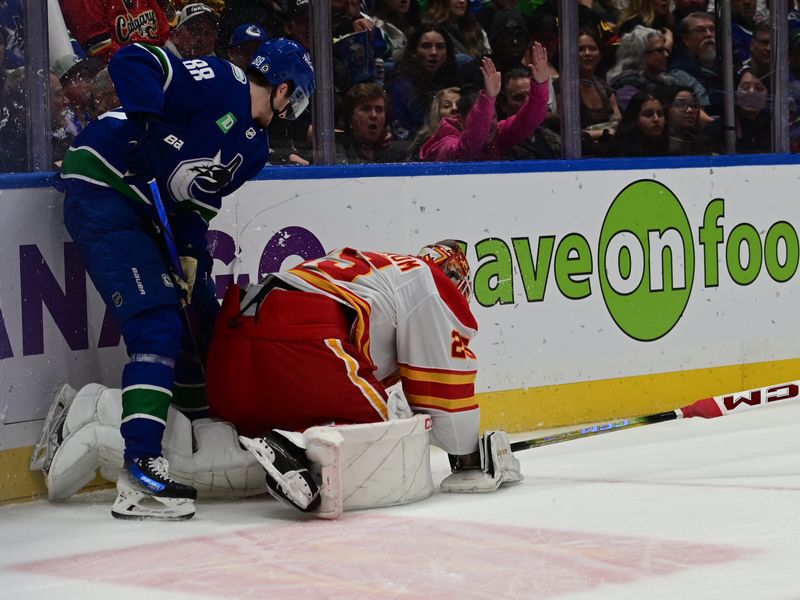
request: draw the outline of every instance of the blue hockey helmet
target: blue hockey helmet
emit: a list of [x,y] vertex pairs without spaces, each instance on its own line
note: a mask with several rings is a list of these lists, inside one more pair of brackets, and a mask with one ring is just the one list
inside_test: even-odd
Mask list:
[[283,117],[292,121],[303,112],[309,103],[315,87],[315,73],[309,52],[303,46],[292,40],[284,38],[274,38],[263,43],[254,55],[250,65],[269,83],[274,86],[291,81],[295,86],[290,98],[290,103]]

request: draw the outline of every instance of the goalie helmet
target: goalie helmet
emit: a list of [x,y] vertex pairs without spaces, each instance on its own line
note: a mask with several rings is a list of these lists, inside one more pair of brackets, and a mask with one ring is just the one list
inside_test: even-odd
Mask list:
[[309,52],[295,41],[284,38],[274,38],[263,43],[254,55],[250,66],[260,73],[269,84],[276,86],[285,82],[292,82],[294,86],[290,99],[290,104],[284,116],[285,119],[294,120],[305,110],[309,103],[315,87],[315,73]]
[[455,240],[443,240],[423,247],[418,254],[420,258],[439,267],[453,282],[461,293],[469,300],[471,293],[470,268],[466,256],[461,248],[462,242]]

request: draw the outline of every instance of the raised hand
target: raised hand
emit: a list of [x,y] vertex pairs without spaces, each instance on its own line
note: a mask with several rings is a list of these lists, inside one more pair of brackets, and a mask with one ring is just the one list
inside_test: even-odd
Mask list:
[[480,70],[484,80],[484,89],[487,96],[493,98],[497,96],[501,89],[502,80],[501,79],[501,73],[496,68],[492,60],[485,56],[482,60],[482,64]]
[[548,62],[548,54],[546,49],[538,42],[533,42],[530,51],[531,63],[527,65],[531,72],[532,76],[537,83],[543,83],[549,80],[550,76],[550,66]]

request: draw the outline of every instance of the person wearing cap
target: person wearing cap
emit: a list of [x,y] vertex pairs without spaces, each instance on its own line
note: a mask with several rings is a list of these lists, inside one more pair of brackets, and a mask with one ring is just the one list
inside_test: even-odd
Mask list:
[[251,59],[262,43],[266,42],[269,38],[268,32],[258,25],[250,23],[239,25],[232,33],[228,46],[227,52],[228,60],[239,67],[244,69],[253,60]]
[[178,58],[189,59],[211,55],[216,47],[218,36],[218,16],[209,6],[203,3],[193,3],[187,5],[179,11],[176,24],[164,46]]
[[[193,517],[195,489],[175,483],[162,456],[162,436],[170,403],[193,416],[201,415],[206,405],[203,384],[203,352],[218,305],[211,275],[212,260],[206,236],[211,218],[220,210],[222,201],[263,169],[270,153],[266,128],[276,115],[292,120],[307,107],[316,82],[309,52],[291,40],[277,38],[263,43],[246,71],[214,56],[182,60],[163,48],[139,43],[121,48],[108,65],[122,108],[90,123],[69,148],[60,170],[65,190],[64,220],[91,278],[120,329],[129,359],[122,371],[122,434],[125,441],[125,467],[118,481],[118,496],[111,513],[117,518],[175,520]],[[184,325],[185,309],[193,315],[191,331]]]
[[142,42],[162,46],[168,40],[170,29],[169,19],[161,6],[160,0],[60,0],[64,20],[69,30],[89,56],[96,56],[107,62],[122,46]]

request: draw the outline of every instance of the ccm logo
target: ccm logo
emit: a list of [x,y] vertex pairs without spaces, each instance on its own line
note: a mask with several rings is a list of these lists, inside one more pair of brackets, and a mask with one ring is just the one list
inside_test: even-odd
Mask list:
[[428,416],[426,416],[424,420],[424,427],[426,431],[432,430],[432,418]]
[[741,404],[746,404],[752,406],[786,399],[797,398],[800,394],[800,388],[795,384],[786,384],[782,385],[754,390],[747,392],[740,396],[738,395],[724,396],[723,401],[724,405],[727,410],[731,411]]

